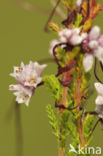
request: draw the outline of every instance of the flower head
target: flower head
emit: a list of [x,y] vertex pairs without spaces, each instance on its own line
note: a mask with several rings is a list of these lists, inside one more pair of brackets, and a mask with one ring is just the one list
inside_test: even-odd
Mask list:
[[77,45],[81,44],[83,40],[87,37],[87,33],[82,33],[80,36],[80,29],[79,28],[69,29],[66,28],[66,29],[61,30],[59,33],[59,38],[61,42],[65,42],[70,44],[74,46]]
[[18,83],[18,85],[10,85],[9,89],[12,90],[16,90],[18,91],[15,93],[13,94],[17,96],[16,101],[19,103],[26,103],[24,104],[28,105],[30,99],[34,91],[34,90],[37,86],[42,80],[41,74],[43,70],[46,66],[45,64],[43,65],[41,65],[36,62],[29,61],[31,62],[27,65],[24,65],[22,62],[20,67],[14,67],[14,73],[11,73],[10,76],[14,77]]
[[89,51],[92,56],[93,57],[88,57],[89,60],[87,61],[85,60],[87,60],[85,56],[84,57],[85,66],[88,66],[88,70],[87,70],[88,72],[91,68],[93,63],[89,62],[90,59],[90,58],[94,57],[94,56],[98,58],[98,60],[102,62],[103,64],[103,35],[100,35],[100,28],[98,26],[94,26],[96,27],[93,27],[87,37],[83,42],[83,46],[84,50],[89,49]]
[[17,92],[14,92],[14,94],[16,97],[16,101],[19,103],[25,103],[26,106],[30,105],[29,104],[30,99],[33,93],[33,88],[27,88],[19,84],[17,85],[11,85],[9,86],[9,90],[13,91],[11,90],[15,91],[14,90]]

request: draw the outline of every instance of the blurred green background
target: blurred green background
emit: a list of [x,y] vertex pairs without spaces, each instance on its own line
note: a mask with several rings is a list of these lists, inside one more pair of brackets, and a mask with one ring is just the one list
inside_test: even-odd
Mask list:
[[[0,3],[0,86],[1,90],[0,99],[0,156],[57,156],[57,147],[58,147],[56,139],[51,132],[51,128],[49,125],[47,115],[45,109],[46,105],[50,103],[54,103],[53,99],[49,95],[48,91],[43,87],[37,89],[35,93],[30,102],[30,106],[27,108],[23,103],[15,112],[15,105],[13,102],[14,97],[8,89],[8,85],[16,82],[9,75],[13,70],[13,65],[19,66],[22,60],[26,65],[30,60],[35,61],[44,58],[49,57],[48,48],[49,50],[49,43],[51,39],[55,38],[55,34],[50,33],[49,35],[44,32],[44,26],[48,18],[48,13],[46,14],[38,12],[32,11],[28,11],[19,6],[11,0],[1,0]],[[103,130],[102,132],[100,124],[94,134],[94,139],[93,143],[95,146],[99,146],[103,148]],[[50,4],[49,0],[28,0],[29,4],[40,6],[38,7],[45,8],[51,10],[52,8],[51,4]],[[54,63],[49,63],[47,68],[44,73],[52,73],[56,71],[56,67]],[[103,11],[95,21],[101,28],[103,33]],[[88,104],[90,110],[93,110],[95,107],[94,103],[96,95],[96,92]],[[18,122],[19,118],[16,117],[17,113],[20,113],[21,119],[21,123]],[[21,154],[21,146],[23,149],[23,154]],[[94,81],[94,76],[91,80]],[[22,132],[22,139],[18,139],[21,137]],[[22,131],[18,128],[21,127]],[[100,74],[101,78],[103,78],[101,74]],[[21,134],[17,134],[18,131]],[[19,148],[19,154],[17,151]]]

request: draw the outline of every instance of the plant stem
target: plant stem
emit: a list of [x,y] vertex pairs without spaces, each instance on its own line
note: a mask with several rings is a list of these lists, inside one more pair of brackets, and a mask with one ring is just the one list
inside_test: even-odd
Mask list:
[[[63,90],[62,103],[62,105],[66,107],[66,100],[67,92],[68,88],[66,87],[64,87]],[[63,109],[60,109],[60,113],[64,112],[63,111]]]
[[[68,87],[64,87],[63,89],[62,100],[61,102],[63,106],[66,106],[66,100]],[[62,149],[59,147],[59,156],[63,156],[63,149]],[[62,80],[65,81],[67,74],[68,73],[64,73],[62,77]],[[60,109],[60,115],[63,111],[63,109]],[[62,129],[60,127],[60,135],[62,133]],[[59,141],[59,145],[60,145],[61,141],[60,139]]]
[[77,123],[78,133],[79,131],[80,140],[83,148],[84,146],[85,148],[85,142],[83,134],[83,130],[82,126],[83,126],[80,118]]
[[[77,119],[77,127],[80,138],[80,140],[83,148],[84,146],[85,148],[85,142],[83,134],[83,126],[82,121],[80,115]],[[76,94],[77,104],[77,106],[79,102],[80,104],[81,100],[80,91],[80,87],[81,79],[79,79],[81,78],[77,79],[77,93]],[[81,108],[77,107],[76,112],[79,113],[80,109]]]
[[60,149],[59,152],[59,156],[63,156],[63,150]]

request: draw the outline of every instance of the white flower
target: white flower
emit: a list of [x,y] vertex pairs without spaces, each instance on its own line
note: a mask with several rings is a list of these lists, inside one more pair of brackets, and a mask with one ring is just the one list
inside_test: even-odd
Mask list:
[[42,80],[41,74],[43,70],[46,66],[45,64],[43,65],[41,65],[36,62],[33,63],[31,60],[30,63],[28,65],[24,65],[22,62],[20,67],[14,67],[14,72],[15,73],[9,74],[17,80],[18,84],[19,85],[10,85],[9,89],[12,90],[17,90],[16,94],[15,92],[14,94],[17,96],[16,101],[19,103],[26,103],[24,104],[28,105],[30,98],[34,91],[34,90],[37,86]]
[[53,55],[53,49],[56,45],[60,43],[58,40],[53,40],[50,42],[50,46],[49,53],[51,55]]
[[76,4],[78,7],[82,4],[82,0],[76,0]]
[[98,41],[94,40],[93,40],[89,42],[89,46],[91,49],[95,49],[98,48]]
[[89,34],[89,39],[92,40],[97,40],[100,35],[100,28],[98,26],[94,26],[91,30]]
[[103,105],[103,84],[102,84],[98,82],[94,84],[97,91],[98,95],[95,102],[96,102],[96,105]]
[[83,60],[83,65],[86,72],[87,72],[92,68],[93,62],[93,55],[89,54],[85,54]]
[[19,104],[24,103],[25,103],[26,106],[30,105],[29,104],[29,102],[33,92],[34,91],[28,88],[25,88],[25,87],[19,84],[17,85],[11,85],[9,86],[9,90],[15,90],[17,91],[13,94],[16,96],[16,100]]
[[103,47],[99,47],[94,51],[94,55],[103,63]]
[[71,30],[66,28],[66,29],[61,30],[59,33],[59,37],[61,42],[68,42],[68,40],[71,35]]
[[47,65],[43,64],[45,65],[40,65],[36,62],[33,63],[31,60],[29,64],[24,66],[23,62],[20,67],[14,67],[14,73],[10,74],[10,76],[13,76],[18,82],[19,83],[25,86],[34,87],[35,87],[40,83],[42,79],[41,74],[43,70]]
[[97,112],[99,117],[103,119],[103,84],[102,84],[98,82],[99,83],[96,83],[94,84],[96,89],[98,93],[98,95],[95,102],[96,102],[96,107],[95,111]]
[[[100,61],[103,63],[103,35],[100,35],[100,28],[97,26],[96,26],[92,28],[86,39],[85,39],[83,43],[83,47],[86,49],[89,49],[91,53],[91,55],[97,57],[99,60]],[[84,57],[84,61],[83,59],[84,63],[84,68],[89,70],[89,66],[91,70],[92,65],[92,57],[88,60],[89,57],[87,58]],[[91,63],[88,64],[88,62],[90,60],[91,60],[90,63],[91,61]],[[87,68],[86,66],[87,65]]]
[[59,32],[59,37],[61,42],[65,42],[75,46],[76,45],[77,45],[81,44],[83,40],[87,37],[87,33],[82,33],[80,36],[80,29],[79,28],[69,29],[65,28],[67,29],[63,29],[63,30]]
[[103,120],[103,105],[96,105],[96,110],[95,108],[96,113],[98,113],[99,118],[102,118]]

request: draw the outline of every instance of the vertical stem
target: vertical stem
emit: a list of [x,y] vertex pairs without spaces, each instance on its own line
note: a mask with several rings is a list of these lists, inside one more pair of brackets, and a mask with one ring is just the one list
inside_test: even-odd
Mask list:
[[59,152],[59,156],[63,156],[63,150],[60,149]]
[[[62,105],[66,106],[66,100],[68,87],[64,87],[63,90],[62,99],[61,103],[62,101]],[[63,148],[62,150],[59,146],[59,156],[63,156]],[[64,81],[66,79],[67,73],[65,73],[64,75],[63,73],[62,80]],[[60,113],[64,112],[63,111],[63,109],[60,109]],[[60,129],[60,133],[62,133],[62,129]],[[59,145],[61,142],[61,140],[59,140]]]
[[[77,120],[77,127],[80,138],[81,143],[84,148],[85,146],[85,142],[83,134],[83,125],[80,117],[78,117]],[[77,101],[77,106],[78,104],[79,103],[81,102],[80,89],[80,85],[81,79],[79,79],[81,78],[77,79],[77,91],[76,95]],[[80,109],[79,106],[76,110],[78,114],[80,110]]]
[[80,140],[83,148],[84,146],[85,148],[85,142],[82,130],[83,130],[82,127],[83,126],[81,121],[80,118],[77,122],[78,131],[80,136]]
[[[62,105],[66,106],[66,102],[67,90],[69,88],[65,87],[63,89],[62,101]],[[60,109],[60,113],[62,113],[63,109]]]

